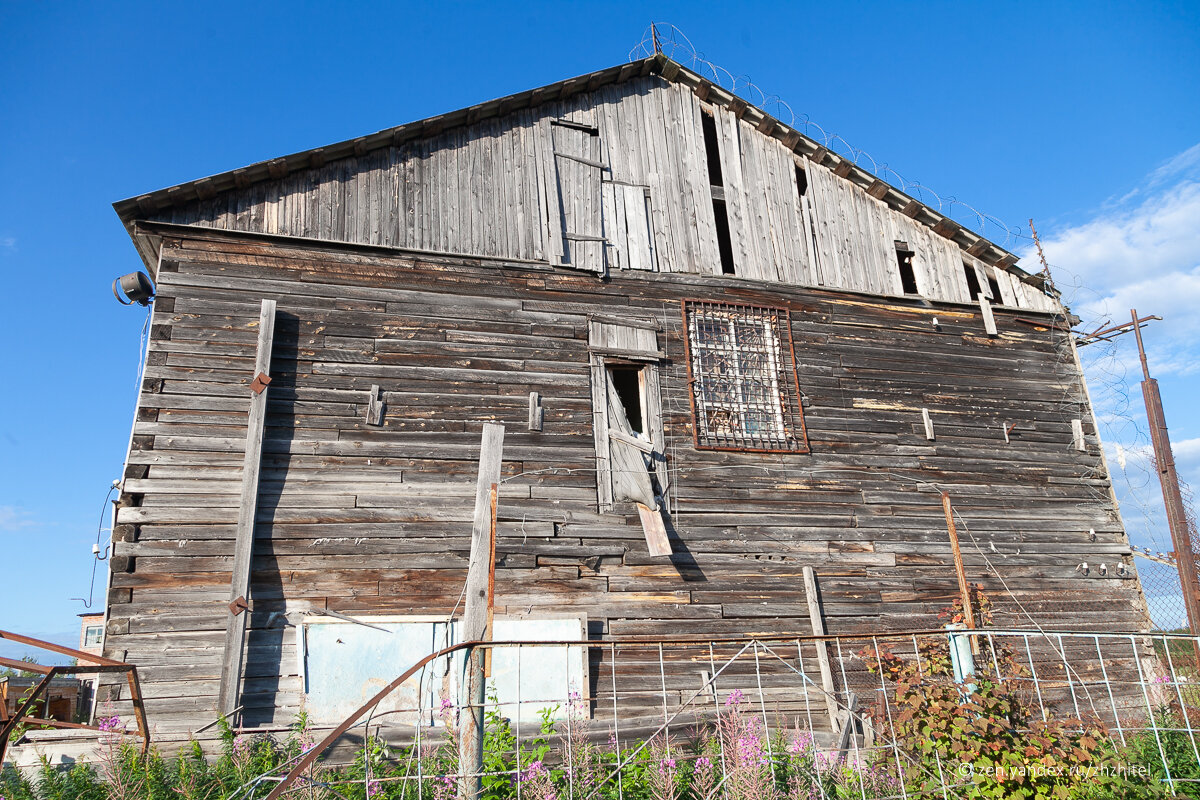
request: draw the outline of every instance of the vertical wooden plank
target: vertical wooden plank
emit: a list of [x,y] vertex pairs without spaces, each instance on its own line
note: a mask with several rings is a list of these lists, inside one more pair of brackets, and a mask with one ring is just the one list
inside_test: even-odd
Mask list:
[[[486,422],[483,427],[469,561],[465,592],[465,607],[462,632],[463,641],[481,641],[490,635],[487,626],[489,610],[489,576],[492,571],[495,529],[494,525],[493,494],[499,482],[503,449],[504,425]],[[464,660],[464,686],[466,690],[466,713],[462,714],[459,735],[460,774],[458,795],[461,800],[473,800],[480,795],[485,698],[484,650],[472,647]]]
[[1011,307],[1016,307],[1018,303],[1012,277],[1007,271],[997,269],[994,271],[1001,296],[1000,301],[1003,305]]
[[[835,692],[835,686],[827,646],[824,640],[815,641],[823,694],[830,719],[831,729],[836,730],[838,713]],[[811,566],[803,566],[803,579],[811,626],[814,636],[822,637],[826,634],[815,572]]]
[[1073,442],[1074,448],[1078,451],[1086,451],[1086,444],[1081,419],[1072,419],[1071,423],[1072,425]]
[[541,402],[541,397],[538,392],[534,391],[529,393],[529,406],[528,427],[529,431],[540,432],[544,429],[544,408]]
[[[248,600],[255,518],[257,510],[259,475],[263,436],[267,405],[268,388],[264,386],[260,391],[251,395],[242,476],[241,491],[229,598],[231,609],[227,623],[219,693],[219,712],[224,715],[231,715],[239,704],[245,637],[249,613],[245,606]],[[269,375],[276,313],[276,300],[264,299],[261,305],[257,351],[254,375]]]
[[613,503],[609,449],[607,402],[607,376],[602,357],[592,354],[590,358],[591,389],[593,408],[593,428],[595,445],[598,504],[599,511],[603,513],[611,510]]
[[925,432],[925,436],[927,440],[935,440],[934,428],[930,413],[926,407],[921,409],[923,423]]
[[652,271],[654,267],[651,249],[651,232],[649,226],[649,215],[647,211],[646,189],[639,186],[617,187],[623,190],[624,197],[622,204],[625,214],[626,252],[628,267],[633,269]]
[[990,302],[982,293],[978,299],[986,333],[993,337],[999,335]]
[[[646,406],[646,426],[654,452],[658,454],[654,461],[655,472],[665,505],[670,492],[669,473],[666,457],[666,444],[664,430],[660,376],[658,364],[648,364],[642,369],[641,374],[643,382],[642,391]],[[655,340],[652,346],[657,347],[657,336],[647,330]]]
[[370,389],[366,414],[366,425],[382,426],[386,406],[380,385],[372,385]]
[[644,92],[626,96],[635,116],[633,124],[639,135],[646,159],[646,181],[651,187],[654,202],[652,206],[652,224],[659,269],[666,272],[687,271],[681,262],[673,234],[673,221],[669,212],[671,208],[669,197],[673,190],[667,178],[669,171],[662,145],[663,136],[661,115],[655,113],[664,84],[654,80]]

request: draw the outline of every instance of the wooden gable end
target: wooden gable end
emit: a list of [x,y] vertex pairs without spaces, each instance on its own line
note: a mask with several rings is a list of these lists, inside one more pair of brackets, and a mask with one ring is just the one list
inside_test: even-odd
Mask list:
[[[149,215],[156,221],[449,254],[535,261],[602,274],[629,269],[703,275],[731,274],[751,280],[889,295],[905,295],[896,261],[896,241],[911,251],[918,294],[930,300],[971,303],[964,269],[977,261],[952,240],[861,186],[846,169],[834,170],[798,154],[739,109],[702,101],[691,87],[649,74],[376,149],[291,172],[281,166],[274,177],[215,193],[196,185],[197,198]],[[1032,311],[1061,313],[1058,302],[1001,269],[1004,303]],[[716,125],[715,145],[706,140],[701,119],[708,114]],[[719,162],[723,185],[716,186],[708,168]]]

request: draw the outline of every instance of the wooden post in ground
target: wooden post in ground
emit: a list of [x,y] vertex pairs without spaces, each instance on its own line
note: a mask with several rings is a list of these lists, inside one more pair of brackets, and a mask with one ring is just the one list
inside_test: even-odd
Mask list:
[[[489,636],[490,603],[494,556],[495,516],[495,498],[498,487],[503,449],[504,425],[486,423],[483,429],[468,571],[465,593],[466,599],[462,630],[462,641],[480,641]],[[467,650],[464,666],[465,701],[459,727],[459,773],[458,800],[478,800],[482,789],[481,780],[484,730],[485,674],[484,652],[479,647]]]
[[249,592],[255,519],[257,511],[259,476],[267,400],[277,301],[266,299],[261,303],[256,360],[250,387],[250,401],[243,467],[240,503],[237,524],[227,623],[219,691],[219,713],[230,716],[239,705],[244,647],[249,614]]
[[[950,495],[943,490],[941,497],[944,512],[955,565],[957,579],[966,627],[971,630],[976,629],[976,625],[969,587],[965,572]],[[974,655],[979,655],[979,644],[976,636],[970,634],[971,650]]]
[[[836,731],[838,727],[838,709],[835,692],[835,688],[827,644],[824,640],[816,640],[817,659],[826,706],[829,714],[831,728]],[[803,578],[811,625],[814,636],[826,636],[815,572],[812,567],[806,565],[803,569]]]

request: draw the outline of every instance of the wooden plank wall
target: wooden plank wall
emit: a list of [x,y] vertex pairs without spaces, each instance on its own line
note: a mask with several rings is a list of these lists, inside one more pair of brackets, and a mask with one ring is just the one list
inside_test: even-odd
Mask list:
[[[563,224],[587,228],[573,233],[605,236],[607,268],[718,275],[721,270],[701,119],[703,104],[689,88],[651,75],[441,133],[185,204],[154,217],[160,221],[437,252],[563,263]],[[810,191],[799,197],[794,153],[727,109],[715,109],[737,275],[750,279],[894,295],[902,295],[893,241],[907,241],[914,250],[920,293],[931,300],[968,302],[962,261],[971,259],[957,245],[867,194],[862,188],[806,160]],[[595,186],[595,169],[556,155],[555,148],[593,154],[591,137],[549,124],[554,119],[569,119],[598,128],[602,186]],[[1001,272],[1012,306],[1049,311],[1061,310],[1054,300]],[[600,258],[593,243],[579,242],[581,268],[595,270]]]
[[[278,310],[262,465],[244,701],[251,724],[288,723],[301,703],[293,632],[271,614],[330,609],[351,614],[450,613],[465,578],[481,425],[491,419],[507,425],[499,509],[497,614],[586,613],[593,638],[688,634],[711,636],[810,632],[801,572],[808,565],[819,573],[830,633],[931,627],[957,589],[937,490],[949,489],[961,516],[967,574],[996,596],[998,625],[1055,628],[1107,630],[1143,628],[1146,608],[1135,580],[1077,572],[1079,562],[1131,561],[1077,370],[1059,332],[1017,321],[1013,310],[996,308],[999,337],[986,337],[978,310],[759,284],[729,278],[619,272],[610,277],[525,264],[225,240],[197,229],[195,238],[166,242],[146,368],[117,526],[105,654],[139,664],[151,715],[161,730],[190,730],[214,719],[259,301],[277,299]],[[789,307],[812,455],[745,454],[694,450],[680,306],[682,297]],[[669,559],[649,557],[633,507],[598,514],[588,349],[591,314],[655,320],[660,326],[662,404],[676,554]],[[365,424],[373,384],[386,392],[383,426]],[[526,430],[529,392],[542,395],[544,431]],[[1073,448],[1071,419],[1084,419],[1085,451]],[[936,421],[936,441],[925,439],[922,408]],[[1016,424],[1006,445],[1003,423]],[[604,664],[592,670],[604,686]]]

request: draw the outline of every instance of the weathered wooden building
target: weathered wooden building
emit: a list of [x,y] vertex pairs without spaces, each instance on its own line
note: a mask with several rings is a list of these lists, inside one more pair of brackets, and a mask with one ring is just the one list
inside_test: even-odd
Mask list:
[[[932,627],[957,590],[939,492],[950,491],[962,520],[966,572],[998,598],[999,624],[1066,629],[1144,629],[1147,617],[1069,334],[1068,314],[1040,277],[1017,268],[1015,257],[710,82],[661,56],[123,201],[115,205],[158,289],[115,537],[104,653],[139,665],[152,721],[164,730],[192,730],[215,719],[236,565],[235,540],[246,480],[257,505],[250,570],[247,648],[239,702],[245,724],[285,724],[304,703],[330,718],[347,702],[316,674],[371,660],[336,628],[333,612],[405,627],[414,652],[431,649],[460,598],[466,569],[482,423],[506,425],[498,515],[496,612],[513,619],[557,619],[595,641],[682,633],[700,637],[812,631],[800,573],[809,565],[820,575],[827,626],[832,632]],[[652,555],[643,526],[646,510],[670,532],[671,555]],[[261,441],[247,423],[260,371],[268,377]],[[261,335],[263,300],[275,301],[272,336]],[[261,469],[246,473],[245,450],[261,448]]]

